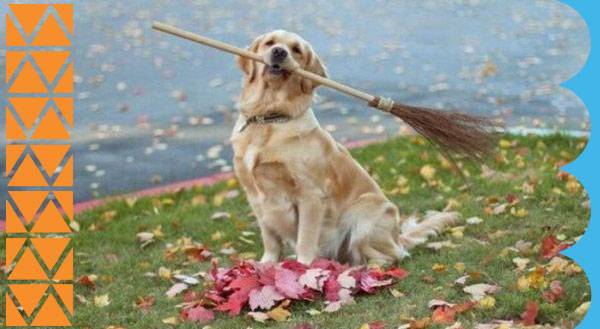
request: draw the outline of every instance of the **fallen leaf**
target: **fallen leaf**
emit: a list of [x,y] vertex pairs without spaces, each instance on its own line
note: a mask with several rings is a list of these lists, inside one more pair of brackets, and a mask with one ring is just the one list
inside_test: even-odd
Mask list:
[[77,282],[79,285],[93,289],[95,289],[96,286],[95,283],[97,279],[97,275],[92,274],[90,275],[82,275],[82,276],[78,278]]
[[168,298],[172,298],[184,291],[188,288],[188,285],[184,283],[175,283],[169,288],[165,294]]
[[570,244],[565,243],[561,243],[554,235],[549,235],[544,238],[541,245],[540,252],[541,257],[547,259],[551,259],[559,255],[560,252],[570,247]]
[[549,303],[555,303],[563,297],[565,293],[564,289],[562,286],[560,281],[556,280],[555,280],[550,283],[549,289],[543,292],[543,298]]
[[287,318],[292,314],[287,310],[282,307],[283,306],[279,306],[267,312],[267,315],[272,319],[278,322],[282,322],[287,320]]
[[136,305],[143,313],[147,313],[150,311],[156,300],[157,299],[153,296],[144,296],[142,297],[138,297],[136,301]]
[[528,301],[525,307],[525,311],[521,314],[522,324],[526,326],[532,326],[536,324],[536,319],[538,315],[539,309],[539,307],[537,303],[533,301]]
[[181,313],[181,317],[185,320],[195,322],[201,324],[205,324],[213,321],[215,316],[213,311],[207,309],[200,305],[190,308],[184,309]]
[[281,294],[277,291],[275,287],[269,285],[252,291],[249,296],[249,305],[252,310],[261,309],[267,310],[272,308],[275,304],[275,302],[285,299],[285,296]]
[[109,298],[108,294],[103,294],[105,295],[95,296],[94,299],[94,306],[102,308],[107,306],[111,303]]
[[579,306],[577,308],[574,312],[578,315],[582,317],[586,315],[588,311],[591,304],[592,303],[588,301],[583,303]]
[[178,324],[178,321],[176,317],[169,317],[167,318],[162,319],[162,320],[163,323],[169,325],[174,326]]
[[469,286],[463,288],[463,291],[471,295],[472,300],[477,301],[483,299],[486,295],[491,294],[498,292],[501,288],[500,286],[494,285],[485,284],[481,283],[482,284],[477,284]]
[[265,313],[263,312],[248,312],[247,315],[255,321],[262,323],[264,323],[271,318]]

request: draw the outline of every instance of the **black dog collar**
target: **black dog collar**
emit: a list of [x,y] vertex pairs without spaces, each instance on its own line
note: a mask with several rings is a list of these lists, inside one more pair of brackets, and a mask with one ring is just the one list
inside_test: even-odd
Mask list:
[[291,116],[282,113],[276,112],[271,112],[261,115],[256,115],[249,118],[246,121],[243,125],[239,130],[240,133],[244,131],[250,124],[262,124],[279,123],[283,123],[287,122],[291,120]]

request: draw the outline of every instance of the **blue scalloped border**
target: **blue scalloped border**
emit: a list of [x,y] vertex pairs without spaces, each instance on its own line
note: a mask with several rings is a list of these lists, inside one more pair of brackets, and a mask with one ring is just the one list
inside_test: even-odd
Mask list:
[[[591,138],[585,150],[573,163],[567,165],[564,169],[576,176],[588,191],[592,207],[592,216],[586,233],[577,244],[564,252],[566,256],[572,258],[583,268],[587,275],[593,290],[594,286],[598,287],[600,263],[600,238],[598,231],[597,217],[594,211],[594,199],[599,185],[600,175],[594,173],[595,160],[599,161],[597,141],[592,130]],[[563,85],[577,94],[586,105],[590,115],[591,125],[593,129],[598,118],[597,108],[600,101],[600,80],[598,68],[598,53],[595,49],[594,36],[600,32],[600,1],[594,0],[562,0],[568,5],[578,11],[588,24],[592,46],[590,56],[587,64],[581,72]],[[577,329],[593,329],[600,324],[600,315],[595,310],[595,293],[592,291],[592,305],[586,317],[579,325]]]

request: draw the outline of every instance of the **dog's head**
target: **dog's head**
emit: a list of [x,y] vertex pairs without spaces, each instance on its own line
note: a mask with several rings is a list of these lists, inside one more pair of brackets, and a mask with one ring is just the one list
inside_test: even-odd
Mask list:
[[238,62],[239,66],[245,74],[244,82],[246,86],[251,84],[260,83],[265,83],[276,90],[285,89],[293,90],[299,88],[304,94],[312,94],[317,85],[308,79],[304,79],[292,75],[291,71],[298,67],[316,74],[326,77],[327,75],[325,67],[309,43],[296,34],[282,30],[278,30],[261,35],[255,39],[247,49],[261,56],[266,64],[258,63],[252,60],[239,57]]

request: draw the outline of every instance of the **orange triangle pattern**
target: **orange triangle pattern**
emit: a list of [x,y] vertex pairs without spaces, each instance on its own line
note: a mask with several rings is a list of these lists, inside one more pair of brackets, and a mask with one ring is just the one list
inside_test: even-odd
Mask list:
[[17,114],[18,114],[28,130],[32,128],[37,119],[44,108],[49,98],[41,98],[19,97],[10,97],[9,100]]
[[14,268],[8,277],[9,280],[49,280],[45,272],[35,257],[31,250],[27,248],[22,256],[16,264]]
[[64,126],[57,114],[54,110],[47,111],[45,116],[44,116],[31,137],[33,139],[69,139],[70,135]]
[[73,304],[73,285],[69,284],[55,284],[53,286],[56,291],[58,295],[69,311],[72,315],[74,313]]
[[14,23],[11,17],[7,14],[6,17],[6,45],[9,46],[26,46],[26,42],[23,38],[20,32],[14,24]]
[[26,52],[22,51],[7,51],[6,54],[6,82],[8,83],[10,79],[13,75],[16,69],[22,61],[25,56]]
[[43,191],[8,191],[11,198],[15,203],[16,206],[24,217],[26,223],[30,223],[46,198],[49,192]]
[[53,279],[54,280],[73,280],[73,250],[71,249],[62,263],[60,267],[55,273]]
[[43,211],[40,215],[34,226],[31,230],[31,232],[36,233],[69,233],[72,231],[66,223],[63,216],[54,204],[53,202],[49,202]]
[[67,28],[69,32],[69,33],[73,34],[74,32],[73,19],[73,5],[71,4],[54,4],[53,6],[56,10],[62,21]]
[[8,294],[5,294],[6,298],[6,320],[5,325],[8,327],[17,326],[21,326],[23,327],[28,325],[21,315],[18,309]]
[[7,186],[46,186],[48,185],[45,178],[44,178],[39,169],[35,164],[30,156],[26,155],[24,159],[10,180]]
[[55,145],[50,144],[46,145],[32,145],[30,146],[43,167],[48,175],[51,176],[54,174],[58,166],[64,158],[70,148],[70,145]]
[[48,82],[52,83],[70,55],[70,52],[66,51],[33,51],[29,53],[32,54],[31,55],[37,63],[45,77]]
[[17,301],[21,306],[27,315],[30,316],[36,307],[39,303],[44,294],[48,288],[48,284],[12,284],[8,286],[13,293]]
[[70,41],[68,37],[67,37],[57,21],[54,15],[49,15],[38,32],[34,39],[32,43],[33,46],[70,46]]
[[6,171],[6,175],[11,172],[12,169],[15,164],[20,157],[25,148],[25,145],[21,144],[9,144],[7,145],[6,146],[6,161],[5,165]]
[[26,240],[26,238],[6,238],[6,264],[10,265],[13,261],[15,257],[22,247]]
[[6,207],[6,233],[25,233],[28,231],[27,230],[14,210],[10,203],[7,202],[5,203]]
[[64,250],[71,240],[70,238],[31,238],[30,240],[36,249],[38,253],[46,265],[49,269],[53,269],[56,263],[62,254]]
[[71,324],[70,320],[66,316],[56,300],[52,293],[46,300],[44,304],[38,313],[35,319],[32,321],[31,326],[70,326]]
[[55,86],[54,91],[56,93],[69,93],[73,92],[73,63],[70,63],[67,68],[58,84]]
[[71,191],[54,191],[53,194],[60,204],[63,210],[69,218],[69,219],[73,219],[73,203],[74,205],[73,196],[73,192]]
[[73,157],[70,157],[59,175],[53,183],[53,186],[72,186],[73,184]]
[[10,4],[9,6],[11,11],[15,14],[16,17],[23,29],[25,33],[29,36],[33,32],[43,16],[47,9],[49,5],[47,4]]
[[74,103],[73,98],[62,97],[58,97],[53,99],[61,113],[71,127],[73,127],[74,123],[73,115],[74,109]]
[[11,111],[6,106],[6,138],[9,140],[23,140],[27,138],[20,125],[13,115]]
[[47,93],[48,91],[44,83],[32,65],[31,62],[27,61],[17,77],[9,88],[9,93]]

